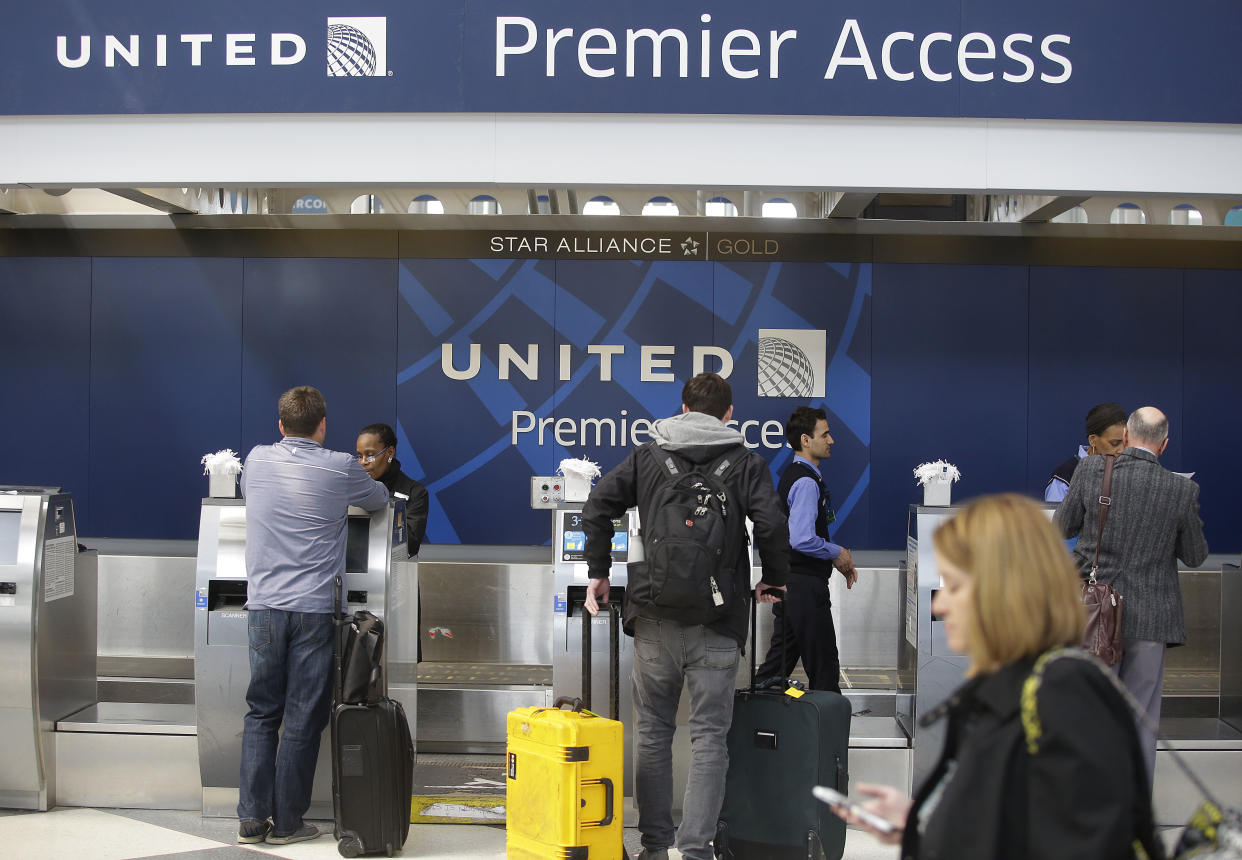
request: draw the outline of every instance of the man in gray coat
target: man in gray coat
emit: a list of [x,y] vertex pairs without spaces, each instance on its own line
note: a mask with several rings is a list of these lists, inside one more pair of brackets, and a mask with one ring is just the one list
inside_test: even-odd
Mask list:
[[[1152,726],[1159,722],[1166,647],[1184,644],[1186,639],[1178,560],[1192,567],[1201,564],[1209,553],[1198,508],[1199,487],[1193,481],[1164,469],[1157,460],[1168,445],[1168,419],[1158,409],[1148,406],[1136,410],[1127,420],[1123,452],[1117,456],[1112,477],[1110,510],[1100,544],[1097,579],[1114,587],[1124,598],[1122,626],[1124,656],[1119,666],[1120,679],[1145,708]],[[1065,537],[1079,537],[1074,553],[1076,565],[1084,576],[1089,573],[1096,550],[1101,490],[1105,461],[1103,456],[1095,455],[1083,459],[1074,473],[1067,493],[1054,518]],[[1156,737],[1146,726],[1140,724],[1150,786],[1154,770]]]

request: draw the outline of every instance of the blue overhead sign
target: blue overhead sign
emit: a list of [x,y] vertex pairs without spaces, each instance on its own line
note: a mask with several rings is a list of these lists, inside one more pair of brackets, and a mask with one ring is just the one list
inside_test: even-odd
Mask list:
[[1242,32],[1242,3],[1231,0],[1036,2],[1005,0],[848,0],[837,2],[710,0],[695,3],[637,0],[621,4],[559,0],[366,0],[221,0],[205,5],[158,0],[43,0],[18,7],[10,0],[5,29],[0,114],[472,112],[742,114],[1067,119],[1242,123],[1242,88],[1222,84],[1236,65],[1236,43]]

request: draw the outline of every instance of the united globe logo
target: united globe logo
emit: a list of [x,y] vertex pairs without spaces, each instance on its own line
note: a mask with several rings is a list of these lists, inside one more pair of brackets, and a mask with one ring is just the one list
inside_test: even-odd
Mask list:
[[825,396],[826,330],[760,329],[758,333],[757,392],[760,397],[780,397],[821,398]]
[[374,47],[364,33],[356,28],[348,25],[330,25],[328,29],[327,48],[328,74],[332,76],[372,76],[375,70],[376,58]]
[[386,17],[372,18],[327,18],[327,76],[349,77],[387,76],[386,51]]

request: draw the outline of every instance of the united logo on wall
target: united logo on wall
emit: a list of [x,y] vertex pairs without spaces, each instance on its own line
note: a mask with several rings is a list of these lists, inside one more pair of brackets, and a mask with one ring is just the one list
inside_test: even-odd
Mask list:
[[823,398],[825,394],[824,370],[826,347],[826,331],[820,330],[760,329],[758,333],[757,360],[757,392],[760,397],[782,397]]
[[337,18],[327,18],[327,75],[333,77],[387,77],[387,19],[383,17]]
[[800,404],[826,408],[836,443],[824,471],[838,512],[837,529],[865,531],[870,402],[870,264],[663,261],[659,260],[421,259],[401,261],[399,292],[397,398],[401,459],[405,470],[427,484],[433,501],[427,539],[440,543],[541,544],[550,540],[550,517],[529,507],[529,477],[554,474],[562,458],[587,457],[607,471],[648,438],[651,422],[680,412],[682,385],[698,371],[715,371],[729,379],[734,395],[734,428],[779,471],[792,457],[783,435],[788,414]]

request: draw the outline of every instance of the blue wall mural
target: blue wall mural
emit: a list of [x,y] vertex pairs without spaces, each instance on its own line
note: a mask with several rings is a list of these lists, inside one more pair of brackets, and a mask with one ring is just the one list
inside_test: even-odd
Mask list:
[[[910,472],[921,461],[946,457],[964,473],[954,498],[1005,490],[1041,494],[1048,472],[1081,442],[1083,415],[1096,402],[1115,399],[1128,409],[1150,403],[1165,409],[1173,424],[1167,467],[1197,473],[1211,550],[1236,553],[1242,546],[1242,503],[1234,490],[1238,457],[1220,438],[1242,411],[1242,347],[1232,330],[1242,313],[1242,273],[1234,271],[869,263],[449,259],[178,258],[0,258],[0,405],[0,483],[54,483],[75,493],[81,533],[87,536],[194,539],[206,482],[198,458],[221,447],[242,451],[275,438],[276,396],[293,384],[314,383],[328,398],[328,447],[352,451],[357,428],[381,420],[397,427],[402,466],[431,489],[430,542],[540,545],[548,540],[546,514],[528,508],[529,476],[552,473],[564,457],[586,456],[606,469],[620,461],[647,421],[679,411],[681,386],[699,363],[713,371],[729,361],[739,427],[777,473],[788,462],[780,425],[802,402],[826,407],[836,444],[824,471],[838,512],[836,538],[855,548],[897,548],[904,540],[907,506],[921,497]],[[817,335],[823,341],[824,395],[759,396],[760,330]]]
[[[427,484],[436,508],[427,532],[431,541],[475,543],[542,543],[547,514],[529,510],[529,475],[552,475],[563,457],[587,457],[606,470],[621,461],[635,440],[634,423],[679,412],[681,385],[694,373],[696,348],[713,347],[729,356],[736,418],[747,439],[779,469],[789,460],[779,427],[794,407],[807,402],[828,407],[837,441],[831,468],[841,528],[857,542],[866,536],[870,390],[869,265],[611,261],[407,260],[401,262],[397,404],[403,463]],[[827,346],[826,398],[760,397],[756,390],[757,344],[760,329],[823,330]],[[703,357],[703,370],[728,370],[716,351]],[[646,376],[661,378],[644,381],[643,350],[659,347]]]

